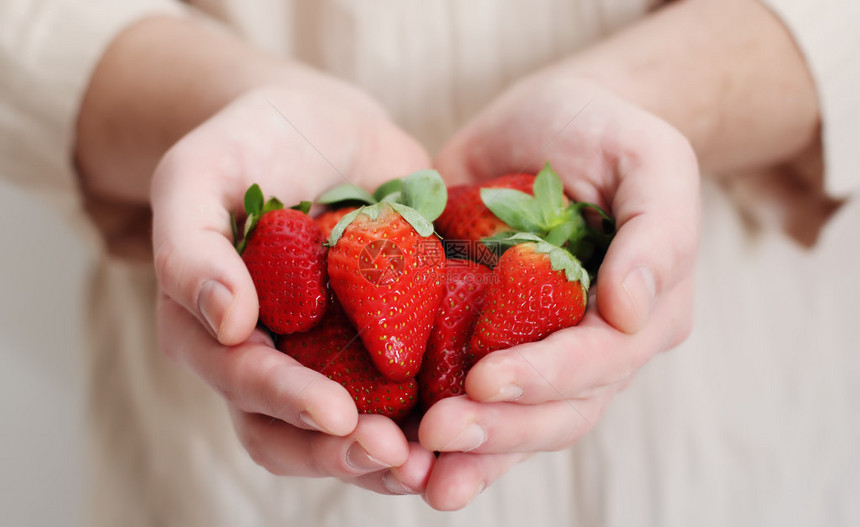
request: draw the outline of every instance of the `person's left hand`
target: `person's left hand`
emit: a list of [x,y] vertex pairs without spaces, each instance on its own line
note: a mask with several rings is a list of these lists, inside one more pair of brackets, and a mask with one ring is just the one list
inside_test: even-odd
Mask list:
[[588,431],[602,415],[611,399],[629,384],[637,370],[658,352],[674,347],[688,335],[692,321],[693,271],[699,233],[698,169],[695,155],[684,137],[668,124],[586,80],[537,77],[518,83],[468,125],[442,150],[435,163],[442,174],[455,181],[478,180],[513,172],[537,172],[548,160],[562,177],[567,194],[576,200],[596,203],[614,215],[619,229],[600,269],[586,315],[578,326],[554,333],[542,341],[493,352],[473,367],[466,380],[467,396],[442,400],[425,413],[418,436],[425,449],[441,452],[426,485],[425,500],[436,509],[461,509],[500,475],[535,452],[565,449]]

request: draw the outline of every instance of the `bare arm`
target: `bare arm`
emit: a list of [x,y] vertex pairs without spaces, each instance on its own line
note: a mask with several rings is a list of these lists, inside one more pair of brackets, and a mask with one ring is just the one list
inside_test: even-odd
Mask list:
[[762,167],[790,160],[818,141],[819,109],[814,85],[803,58],[787,30],[767,8],[756,0],[687,0],[671,4],[624,31],[553,68],[553,73],[587,76],[598,81],[628,100],[661,117],[677,128],[689,139],[698,155],[703,170],[718,172]]
[[167,150],[188,132],[245,92],[264,85],[280,85],[296,90],[306,89],[338,99],[347,99],[361,109],[377,114],[381,113],[370,100],[358,91],[298,63],[284,61],[265,54],[224,29],[200,18],[153,17],[133,25],[118,36],[106,52],[93,76],[79,113],[75,154],[78,167],[86,191],[102,198],[146,204],[149,200],[150,180],[157,164]]

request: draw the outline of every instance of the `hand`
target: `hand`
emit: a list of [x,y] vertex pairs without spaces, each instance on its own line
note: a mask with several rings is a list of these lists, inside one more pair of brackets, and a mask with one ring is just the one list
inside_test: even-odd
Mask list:
[[358,416],[353,400],[343,387],[277,351],[268,336],[255,328],[258,312],[257,296],[250,277],[232,244],[230,214],[241,206],[244,190],[256,181],[267,195],[276,196],[289,205],[318,197],[324,190],[347,181],[372,189],[379,183],[429,165],[429,159],[422,148],[390,122],[382,111],[360,93],[322,76],[302,70],[289,86],[271,86],[251,91],[231,103],[178,142],[163,158],[154,174],[151,197],[154,219],[153,245],[160,292],[158,315],[160,344],[167,354],[195,372],[228,401],[238,436],[254,460],[275,474],[338,477],[382,493],[420,491],[434,456],[408,440],[394,422],[378,416]]
[[587,432],[600,417],[613,397],[630,383],[637,370],[658,352],[672,347],[684,340],[691,327],[694,261],[699,237],[698,167],[689,143],[671,126],[591,82],[541,75],[518,83],[467,126],[441,151],[436,164],[442,174],[457,180],[481,179],[513,172],[537,172],[548,160],[564,180],[566,192],[575,200],[596,203],[615,216],[619,230],[600,269],[585,318],[578,326],[560,331],[539,342],[493,352],[473,367],[466,380],[467,396],[444,400],[430,409],[421,422],[418,438],[427,449],[444,452],[436,462],[426,488],[425,498],[435,509],[461,509],[488,484],[534,452],[566,448]]

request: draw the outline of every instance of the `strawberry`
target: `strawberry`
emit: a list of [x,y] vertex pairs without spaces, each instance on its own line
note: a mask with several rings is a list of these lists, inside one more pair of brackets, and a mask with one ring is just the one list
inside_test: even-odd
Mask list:
[[[444,239],[465,242],[478,242],[488,237],[513,230],[489,210],[483,202],[481,189],[512,189],[531,194],[535,175],[522,173],[515,173],[494,178],[476,185],[461,185],[448,188],[448,199],[445,209],[435,223],[437,231]],[[484,261],[480,247],[470,243],[463,246],[467,248],[462,255]]]
[[440,241],[433,235],[433,221],[444,207],[446,192],[440,176],[434,171],[420,171],[403,179],[402,192],[398,191],[398,200],[386,201],[363,207],[345,216],[333,230],[329,240],[328,269],[331,287],[347,315],[360,332],[361,338],[379,371],[393,381],[405,381],[418,373],[432,326],[444,292],[445,260]]
[[327,303],[327,278],[324,239],[319,228],[306,213],[309,203],[303,205],[304,210],[284,209],[282,204],[274,198],[263,205],[263,196],[258,185],[252,185],[246,194],[245,207],[248,215],[244,236],[239,242],[237,247],[254,283],[259,301],[259,321],[274,333],[285,334],[309,330],[323,317]]
[[359,187],[349,182],[335,187],[327,191],[316,200],[318,204],[327,205],[331,208],[318,216],[315,220],[320,227],[326,239],[330,237],[331,231],[344,216],[364,205],[372,205],[378,203],[387,197],[402,190],[403,179],[393,179],[379,186],[372,195]]
[[586,308],[589,277],[576,258],[565,250],[541,240],[534,235],[520,234],[512,237],[512,241],[519,243],[506,251],[501,257],[485,294],[482,310],[475,327],[469,346],[470,362],[473,364],[492,351],[542,339],[554,331],[576,325],[583,318]]
[[[547,164],[533,179],[532,188],[528,192],[513,188],[478,188],[482,203],[499,224],[508,227],[508,232],[496,232],[487,238],[481,239],[484,243],[475,247],[484,247],[485,251],[491,248],[494,252],[502,252],[511,244],[507,241],[513,233],[530,233],[554,245],[564,248],[584,264],[590,272],[595,273],[614,234],[615,228],[614,221],[599,205],[583,202],[573,202],[565,196],[561,177]],[[598,228],[586,220],[585,212],[590,209],[602,219]]]
[[333,228],[345,215],[357,209],[355,206],[347,206],[341,208],[325,211],[314,219],[322,232],[325,239],[329,237]]
[[492,271],[483,265],[465,260],[448,260],[446,268],[445,295],[436,317],[433,330],[430,335],[424,360],[418,378],[421,402],[424,410],[444,398],[463,394],[466,374],[468,370],[468,346],[473,327],[481,310],[484,291],[492,276]]
[[336,303],[331,306],[322,323],[308,332],[282,336],[277,339],[277,348],[297,360],[301,364],[317,371],[345,387],[354,400],[359,413],[380,414],[395,420],[403,419],[416,404],[418,387],[415,379],[399,382],[388,380],[376,369],[356,332],[341,315]]

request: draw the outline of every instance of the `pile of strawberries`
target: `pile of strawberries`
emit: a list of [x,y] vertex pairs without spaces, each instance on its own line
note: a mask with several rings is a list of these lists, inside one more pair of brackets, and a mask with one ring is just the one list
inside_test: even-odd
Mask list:
[[[542,339],[554,331],[575,325],[584,317],[590,281],[614,233],[614,222],[596,205],[572,202],[565,196],[560,178],[548,165],[538,174],[510,174],[476,185],[447,188],[437,171],[425,170],[383,184],[372,194],[349,184],[332,189],[316,201],[328,209],[316,218],[309,217],[310,201],[288,209],[274,197],[266,202],[259,186],[253,185],[245,195],[245,228],[234,233],[238,248],[255,284],[260,304],[259,322],[273,334],[279,350],[346,387],[361,413],[379,413],[400,421],[416,407],[423,411],[442,398],[463,394],[466,374],[474,363],[492,351]],[[596,219],[587,220],[585,210],[591,210]]]

